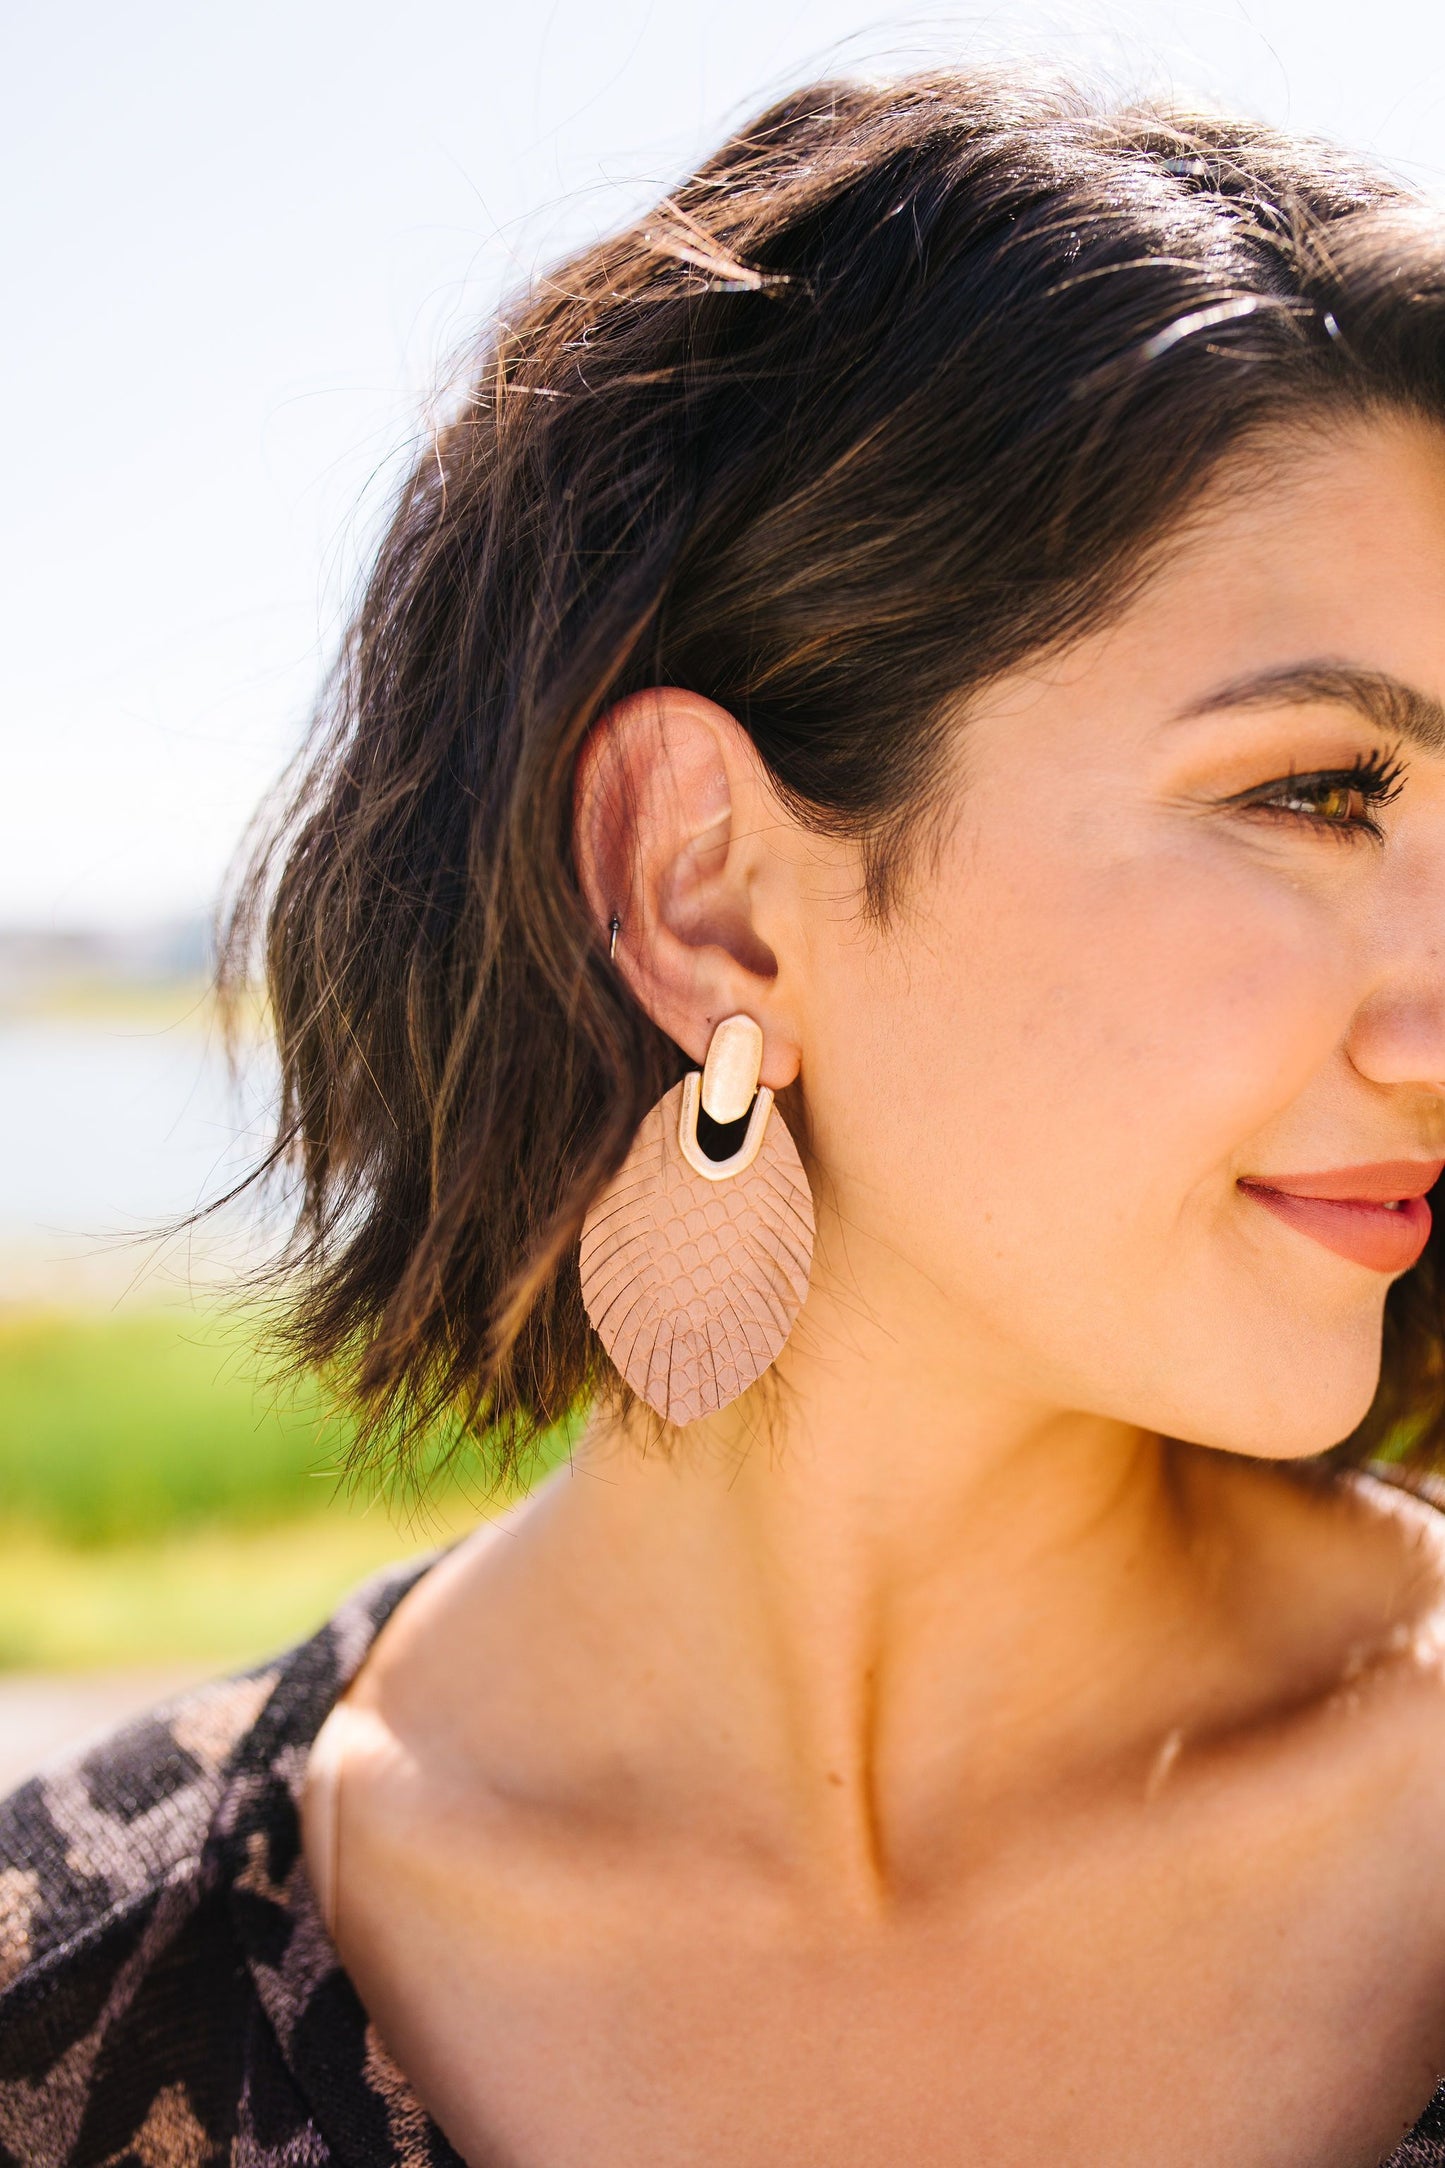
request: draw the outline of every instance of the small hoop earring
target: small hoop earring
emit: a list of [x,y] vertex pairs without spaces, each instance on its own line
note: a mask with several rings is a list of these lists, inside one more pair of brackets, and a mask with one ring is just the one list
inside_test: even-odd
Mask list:
[[[712,1034],[704,1069],[691,1071],[657,1103],[643,1122],[620,1172],[591,1208],[583,1227],[579,1259],[584,1307],[610,1358],[634,1393],[667,1421],[680,1426],[720,1410],[753,1385],[783,1349],[807,1292],[815,1234],[813,1199],[795,1144],[760,1075],[764,1035],[754,1020],[742,1014],[722,1020]],[[725,1130],[747,1122],[741,1137],[725,1157],[710,1156],[700,1134],[701,1117]]]

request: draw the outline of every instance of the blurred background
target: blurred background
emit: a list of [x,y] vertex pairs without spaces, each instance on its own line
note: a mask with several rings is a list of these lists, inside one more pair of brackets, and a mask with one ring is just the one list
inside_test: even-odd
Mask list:
[[0,1484],[0,1790],[51,1751],[191,1676],[254,1658],[308,1628],[373,1564],[461,1529],[478,1509],[462,1483],[417,1517],[337,1485],[346,1432],[319,1389],[280,1389],[267,1375],[264,1316],[243,1288],[266,1231],[234,1207],[188,1238],[157,1243],[144,1232],[227,1190],[264,1139],[272,1077],[259,1033],[234,1074],[223,1060],[207,990],[209,912],[250,816],[292,753],[389,494],[458,346],[505,291],[639,208],[767,97],[814,74],[1041,54],[1086,81],[1202,99],[1354,142],[1437,194],[1445,184],[1445,13],[1435,0],[1096,0],[921,11],[859,0],[548,0],[526,10],[491,0],[253,0],[244,10],[84,0],[67,8],[7,10],[0,87],[0,178],[10,333],[0,350],[6,445],[0,515]]

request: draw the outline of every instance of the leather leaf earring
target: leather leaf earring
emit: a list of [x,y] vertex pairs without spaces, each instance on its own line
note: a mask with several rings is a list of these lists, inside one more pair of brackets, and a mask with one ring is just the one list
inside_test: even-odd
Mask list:
[[[613,1362],[635,1394],[668,1422],[682,1425],[717,1411],[749,1388],[781,1352],[806,1294],[816,1233],[811,1192],[794,1142],[760,1075],[764,1034],[752,1018],[737,1014],[716,1025],[702,1072],[694,1070],[662,1097],[642,1123],[625,1163],[587,1215],[581,1238],[580,1265],[584,1308]],[[699,1112],[726,1131],[723,1157],[711,1156],[699,1136]]]

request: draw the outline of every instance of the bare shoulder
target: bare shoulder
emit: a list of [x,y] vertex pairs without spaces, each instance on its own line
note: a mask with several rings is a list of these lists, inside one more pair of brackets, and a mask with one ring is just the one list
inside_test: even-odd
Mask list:
[[[1222,1553],[1234,1570],[1219,1576],[1223,1645],[1230,1651],[1217,1760],[1200,1744],[1196,1765],[1203,1800],[1221,1802],[1228,1855],[1245,1863],[1235,1886],[1242,1919],[1280,1887],[1292,1889],[1289,1934],[1319,1937],[1319,1946],[1356,1956],[1375,1984],[1360,1992],[1403,1995],[1403,2005],[1428,2014],[1432,2058],[1445,2068],[1445,1516],[1428,1499],[1371,1475],[1354,1473],[1324,1481],[1301,1469],[1238,1465],[1221,1471]],[[1187,1779],[1192,1741],[1187,1737],[1177,1769]]]
[[1445,1802],[1445,1514],[1429,1496],[1384,1473],[1353,1471],[1329,1477],[1277,1464],[1236,1462],[1219,1472],[1220,1599],[1228,1624],[1244,1736],[1302,1748],[1347,1785],[1377,1777],[1385,1800],[1418,1785]]
[[1377,1617],[1387,1648],[1417,1647],[1422,1654],[1445,1635],[1445,1484],[1428,1477],[1407,1481],[1384,1466],[1345,1474],[1325,1495],[1324,1562],[1339,1572],[1342,1595],[1363,1606],[1365,1618]]
[[1309,1546],[1300,1556],[1296,1601],[1300,1626],[1312,1636],[1319,1658],[1322,1711],[1342,1750],[1366,1756],[1405,1812],[1414,1797],[1440,1827],[1440,1865],[1445,1885],[1445,1758],[1445,1513],[1426,1487],[1415,1488],[1387,1471],[1353,1471],[1319,1492],[1307,1490],[1302,1505]]
[[1325,1476],[1287,1464],[1235,1461],[1219,1487],[1229,1539],[1249,1564],[1277,1621],[1296,1620],[1311,1646],[1325,1652],[1335,1644],[1378,1655],[1445,1612],[1445,1482],[1436,1500],[1431,1479],[1408,1478],[1382,1465]]
[[345,1691],[336,1699],[311,1748],[302,1787],[301,1812],[307,1863],[328,1912],[344,1770],[347,1830],[385,1821],[400,1809],[409,1829],[439,1773],[458,1757],[457,1706],[485,1701],[489,1668],[478,1654],[487,1644],[479,1619],[479,1590],[486,1591],[499,1553],[505,1558],[508,1538],[527,1510],[525,1504],[482,1525],[446,1554],[394,1607]]

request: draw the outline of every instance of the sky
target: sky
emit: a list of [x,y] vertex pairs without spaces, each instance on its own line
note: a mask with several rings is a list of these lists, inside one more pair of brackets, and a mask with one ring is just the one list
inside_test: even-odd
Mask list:
[[917,63],[1044,54],[1091,82],[1196,96],[1353,142],[1445,197],[1445,10],[1438,0],[1193,0],[998,0],[991,6],[924,10],[851,0],[444,0],[255,0],[233,9],[169,0],[18,6],[0,17],[0,229],[5,299],[0,396],[6,416],[0,500],[0,926],[124,925],[206,909],[257,805],[295,747],[391,489],[451,358],[500,297],[561,254],[632,215],[769,96],[824,72],[892,72]]

